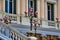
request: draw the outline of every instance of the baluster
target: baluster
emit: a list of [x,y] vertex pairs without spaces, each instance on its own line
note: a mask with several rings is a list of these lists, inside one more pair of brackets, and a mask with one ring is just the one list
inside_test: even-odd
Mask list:
[[0,28],[0,33],[1,31],[1,26]]
[[2,34],[5,34],[5,28],[2,27]]
[[14,32],[11,32],[11,36],[12,40],[14,40]]
[[21,36],[19,39],[21,40]]
[[13,40],[14,40],[14,36],[15,36],[13,31]]
[[19,36],[18,39],[19,40],[20,40]]
[[17,40],[20,40],[18,34],[17,36]]
[[17,40],[17,34],[15,32],[15,40]]

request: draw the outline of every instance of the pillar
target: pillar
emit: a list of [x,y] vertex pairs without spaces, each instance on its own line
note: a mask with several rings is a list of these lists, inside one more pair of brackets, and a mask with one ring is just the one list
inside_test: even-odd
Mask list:
[[59,22],[60,20],[60,0],[57,0],[58,4],[58,8],[57,6],[58,10],[57,16],[59,17]]
[[0,12],[2,9],[2,1],[4,0],[0,0]]
[[48,20],[47,17],[48,17],[47,14],[48,16],[47,11],[47,2],[45,1],[44,5],[45,5],[44,9],[45,15],[46,16],[44,16],[46,20]]
[[57,9],[57,1],[54,5],[54,19],[55,21],[58,16]]
[[5,13],[5,0],[3,0],[3,10]]
[[17,8],[16,12],[17,10],[17,24],[20,24],[20,0],[16,0],[17,6],[16,10]]
[[24,15],[25,7],[25,0],[21,0],[21,7],[22,5],[21,9],[22,11],[22,15]]
[[25,9],[28,13],[28,0],[25,0]]
[[41,5],[40,3],[41,7],[41,18],[45,19],[44,18],[44,0],[41,0]]
[[37,0],[37,5],[38,17],[40,20],[40,0]]
[[[56,18],[60,18],[58,16],[57,10],[58,12],[57,7],[57,1],[54,5],[54,20],[57,21]],[[56,29],[58,29],[57,24],[56,22]]]

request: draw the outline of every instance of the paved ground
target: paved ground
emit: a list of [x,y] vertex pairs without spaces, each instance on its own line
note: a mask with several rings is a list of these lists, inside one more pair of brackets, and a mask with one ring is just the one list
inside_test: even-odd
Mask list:
[[[49,34],[54,35],[58,35],[60,38],[60,30],[51,28],[44,28],[38,27],[36,31],[37,31],[37,33],[44,35]],[[18,24],[13,24],[11,25],[19,31],[26,35],[27,31],[28,33],[30,29],[30,26]],[[33,28],[32,32],[36,32],[35,31],[33,26],[32,30]]]

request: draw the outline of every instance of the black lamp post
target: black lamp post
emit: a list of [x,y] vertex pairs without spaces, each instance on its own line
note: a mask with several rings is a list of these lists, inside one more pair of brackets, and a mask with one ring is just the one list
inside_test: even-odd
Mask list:
[[36,35],[37,23],[39,26],[38,20],[37,22],[38,12],[36,10],[35,14],[34,25],[35,33],[35,37]]
[[59,29],[59,24],[58,21],[59,23],[58,19],[59,21],[58,17],[56,18],[57,22],[57,26]]
[[32,31],[32,21],[33,15],[32,12],[33,14],[33,9],[31,7],[30,10],[30,31]]
[[38,21],[34,20],[34,24],[35,34],[36,37],[36,32],[37,26],[36,28],[37,22]]
[[[31,7],[29,11],[30,15],[30,31],[32,32],[26,33],[31,36],[33,34],[32,31],[32,24],[34,23],[34,25],[35,35],[36,37],[36,32],[37,26],[36,28],[37,22],[37,20],[34,20],[34,22],[31,22],[33,21],[33,9]],[[35,18],[37,18],[38,14],[37,10],[35,13]]]

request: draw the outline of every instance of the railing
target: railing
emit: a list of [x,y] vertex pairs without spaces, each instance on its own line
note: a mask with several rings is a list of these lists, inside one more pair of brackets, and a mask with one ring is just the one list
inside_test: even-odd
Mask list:
[[[11,26],[11,24],[0,23],[0,25],[2,29],[0,31],[1,33],[9,37],[10,38],[12,38],[14,40],[27,40],[28,39],[27,36],[26,36],[18,31],[14,28]],[[60,21],[59,23],[55,21],[49,21],[44,19],[40,19],[36,18],[35,20],[39,21],[37,22],[40,23],[40,27],[51,28],[57,28],[55,29],[60,28]],[[5,15],[8,16],[9,19],[11,16],[12,21],[16,21],[17,24],[17,17],[23,17],[19,19],[22,20],[22,24],[25,23],[23,24],[28,24],[29,26],[30,21],[29,17],[25,17],[21,15],[22,16],[20,16],[13,14],[7,14],[2,12],[0,13],[2,20]],[[37,26],[39,26],[38,24]],[[34,18],[33,19],[34,21]],[[19,22],[20,22],[20,21],[19,20]],[[7,35],[7,33],[8,33],[8,34]]]
[[[8,24],[4,23],[4,19],[3,21],[4,16],[7,16],[9,20],[10,17],[12,20],[12,21],[16,21],[17,23],[17,17],[22,17],[14,14],[8,14],[7,12],[7,14],[3,12],[0,12],[1,18],[0,18],[1,20],[2,18],[2,22],[0,19],[0,34],[1,33],[10,38],[13,40],[30,40],[28,39],[33,40],[29,38],[25,35],[21,33],[17,30],[10,25],[12,24]],[[22,22],[23,22],[23,21],[22,20]]]
[[6,36],[1,33],[0,34],[0,40],[12,40],[12,39]]
[[8,24],[2,23],[4,24],[0,24],[0,32],[6,36],[12,39],[13,40],[27,40],[28,39],[27,36],[21,33],[14,28],[10,26],[12,25]]
[[41,20],[42,22],[42,27],[49,28],[53,28],[60,29],[60,22],[54,21],[45,20]]
[[[4,15],[9,16],[7,17],[12,19],[12,23],[15,22],[16,23],[20,22],[21,24],[26,25],[30,25],[30,17],[25,17],[22,15],[18,16],[20,15],[15,14],[11,14],[3,12],[0,12],[1,17],[4,17]],[[37,19],[39,24],[40,22],[40,27],[50,28],[54,28],[58,29],[59,28],[60,30],[60,22],[55,21],[51,21],[43,19],[39,18],[41,19],[37,18],[36,21]],[[20,19],[19,21],[17,20]],[[18,19],[18,17],[19,17],[19,18]],[[33,19],[34,19],[34,18],[33,17]],[[17,22],[17,21],[18,21],[18,22]]]

